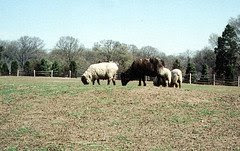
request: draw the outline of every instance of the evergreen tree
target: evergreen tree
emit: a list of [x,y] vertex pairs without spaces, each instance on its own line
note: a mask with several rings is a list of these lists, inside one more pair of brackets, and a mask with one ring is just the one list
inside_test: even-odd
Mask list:
[[2,46],[0,46],[0,60],[1,62],[2,53],[4,49],[4,47]]
[[215,47],[216,59],[216,67],[215,69],[217,76],[224,77],[228,79],[233,78],[236,72],[236,62],[238,50],[238,46],[237,42],[238,40],[237,35],[235,32],[234,28],[228,24],[223,32],[221,37],[218,37],[218,44],[216,49]]
[[11,66],[11,75],[17,75],[18,66],[18,62],[16,61],[12,61]]
[[184,79],[184,82],[189,82],[189,77],[191,72],[191,82],[194,83],[195,82],[197,78],[196,77],[196,69],[194,64],[190,62],[190,58],[188,58],[188,62],[186,72]]
[[203,64],[202,66],[201,75],[200,81],[204,81],[204,82],[208,81],[208,68],[207,64]]
[[41,71],[41,63],[39,62],[37,62],[34,67],[34,70],[39,71]]
[[59,74],[60,70],[60,68],[58,63],[59,62],[55,61],[54,62],[52,65],[51,70],[53,70],[55,77],[56,75],[59,76],[60,72]]
[[2,53],[4,49],[3,50],[3,46],[0,46],[0,74],[1,76],[2,68],[2,61],[1,63],[2,57]]
[[2,70],[1,71],[2,75],[6,75],[4,76],[9,75],[9,71],[8,67],[6,63],[5,62],[2,66]]
[[2,62],[0,60],[0,75],[2,75]]
[[76,73],[77,69],[77,66],[75,61],[71,61],[69,67],[69,71],[70,69],[72,73],[72,77],[77,77],[77,71]]
[[[41,59],[41,61],[37,63],[36,64],[34,68],[36,71],[49,71],[50,69],[50,65],[48,61],[44,59]],[[45,74],[47,73],[42,72],[38,72],[38,75],[42,76],[46,76],[47,75]],[[51,74],[47,74],[48,75],[49,75]]]
[[227,66],[225,70],[226,71],[225,75],[225,78],[230,81],[233,81],[235,76],[234,75],[236,72],[236,67],[231,64],[227,65]]
[[30,76],[31,71],[30,66],[30,62],[28,61],[26,61],[23,67],[23,70],[26,76]]
[[201,73],[203,77],[207,77],[208,73],[208,66],[205,64],[202,65],[202,69]]
[[40,67],[40,71],[49,71],[50,66],[47,60],[43,59],[41,59]]
[[180,69],[181,71],[182,68],[180,64],[180,61],[177,59],[176,59],[173,64],[172,69]]

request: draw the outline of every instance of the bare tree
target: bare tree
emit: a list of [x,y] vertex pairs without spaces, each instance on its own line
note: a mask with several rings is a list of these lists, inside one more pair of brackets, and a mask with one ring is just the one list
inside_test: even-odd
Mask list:
[[134,59],[140,58],[141,54],[140,56],[140,50],[137,48],[138,47],[132,44],[130,45],[128,45],[128,49],[131,54],[133,55],[133,59],[136,60]]
[[216,46],[217,48],[218,40],[219,35],[212,33],[209,37],[208,41],[212,49],[214,49]]
[[116,44],[117,46],[119,42],[111,40],[103,40],[94,44],[93,51],[97,52],[100,56],[101,59],[108,61],[112,60],[112,55],[113,57],[114,50],[116,46]]
[[17,47],[16,51],[16,58],[18,62],[19,62],[21,67],[23,67],[26,61],[30,60],[31,59],[37,58],[37,57],[42,50],[43,52],[43,49],[44,45],[43,40],[39,39],[41,38],[35,37],[24,36],[17,40],[18,49]]
[[9,63],[14,60],[18,60],[18,55],[15,54],[18,54],[19,46],[17,41],[6,41],[5,47],[5,51],[3,51],[3,56],[2,54],[4,62]]
[[158,49],[151,46],[145,46],[140,49],[141,55],[143,57],[155,57],[159,55]]
[[240,35],[240,16],[239,14],[237,18],[230,18],[229,23],[232,27],[234,27],[236,32],[239,37]]
[[4,49],[5,42],[0,40],[0,61],[1,63],[2,56]]
[[195,63],[197,72],[200,74],[203,66],[206,65],[210,68],[209,72],[212,72],[215,66],[216,55],[215,55],[214,51],[207,47],[206,47],[201,50],[202,51],[197,51],[193,58],[193,62]]
[[133,55],[130,53],[128,48],[129,48],[127,44],[121,43],[117,42],[119,43],[115,43],[113,57],[112,57],[114,61],[118,62],[119,64],[119,72],[121,72],[127,69],[131,64],[133,60]]
[[74,61],[74,59],[79,53],[83,51],[84,47],[82,45],[80,48],[78,39],[74,38],[70,36],[65,36],[67,37],[61,37],[57,43],[55,47],[55,53],[56,53],[64,58],[65,58],[67,63],[70,64],[71,61]]
[[103,40],[98,43],[95,43],[93,49],[93,53],[94,51],[97,55],[98,54],[99,61],[113,61],[118,62],[119,66],[119,71],[125,70],[130,64],[132,61],[132,57],[133,59],[131,52],[129,52],[129,48],[128,45],[121,43],[117,41],[109,40]]

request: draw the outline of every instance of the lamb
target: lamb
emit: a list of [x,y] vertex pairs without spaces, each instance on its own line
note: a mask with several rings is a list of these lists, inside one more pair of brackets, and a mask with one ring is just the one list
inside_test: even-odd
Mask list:
[[171,82],[171,72],[168,68],[162,67],[159,69],[159,72],[160,76],[155,77],[153,81],[153,83],[156,87],[157,86],[163,85],[164,87],[169,86],[170,86]]
[[173,69],[171,72],[172,76],[172,81],[170,85],[172,87],[177,87],[181,88],[182,82],[182,74],[181,70],[177,69]]
[[84,85],[86,85],[90,83],[91,81],[94,86],[95,80],[97,80],[97,83],[100,85],[99,79],[106,79],[108,80],[108,84],[109,86],[111,79],[113,83],[113,85],[116,85],[115,78],[116,80],[116,76],[118,69],[118,65],[116,63],[112,62],[103,62],[101,63],[93,64],[89,66],[89,67],[84,73],[82,76],[81,80]]

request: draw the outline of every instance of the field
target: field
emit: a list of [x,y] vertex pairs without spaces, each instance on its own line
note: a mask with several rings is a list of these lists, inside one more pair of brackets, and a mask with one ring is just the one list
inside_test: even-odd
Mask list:
[[240,150],[240,88],[236,87],[218,86],[194,85],[184,84],[182,89],[155,87],[149,81],[146,87],[141,87],[137,86],[137,82],[130,82],[126,87],[122,87],[119,80],[116,86],[106,86],[107,81],[101,81],[102,86],[93,85],[84,86],[79,78],[75,79],[47,78],[13,77],[0,77],[0,150],[111,150],[150,150],[154,151],[161,150]]

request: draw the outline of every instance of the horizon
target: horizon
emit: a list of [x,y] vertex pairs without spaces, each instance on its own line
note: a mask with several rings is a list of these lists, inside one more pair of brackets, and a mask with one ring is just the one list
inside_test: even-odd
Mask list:
[[214,0],[210,1],[204,0],[197,0],[192,2],[187,0],[179,1],[169,0],[171,1],[155,0],[148,1],[144,0],[137,1],[135,0],[128,0],[124,1],[116,0],[96,0],[84,1],[70,0],[72,1],[62,0],[56,1],[38,0],[34,1],[28,0],[19,1],[15,0],[8,1],[4,0],[0,0],[0,3],[4,4],[0,11],[0,40],[16,40],[23,36],[33,36],[38,37],[44,41],[46,51],[54,48],[60,37],[65,36],[71,36],[78,39],[80,44],[82,44],[87,48],[92,48],[95,42],[99,42],[102,40],[112,40],[127,44],[131,44],[136,45],[139,49],[144,46],[151,46],[156,48],[167,55],[177,55],[188,50],[194,51],[203,49],[208,43],[209,36],[213,33],[221,35],[230,18],[236,18],[239,14],[240,1],[236,0],[220,0],[222,1]]

